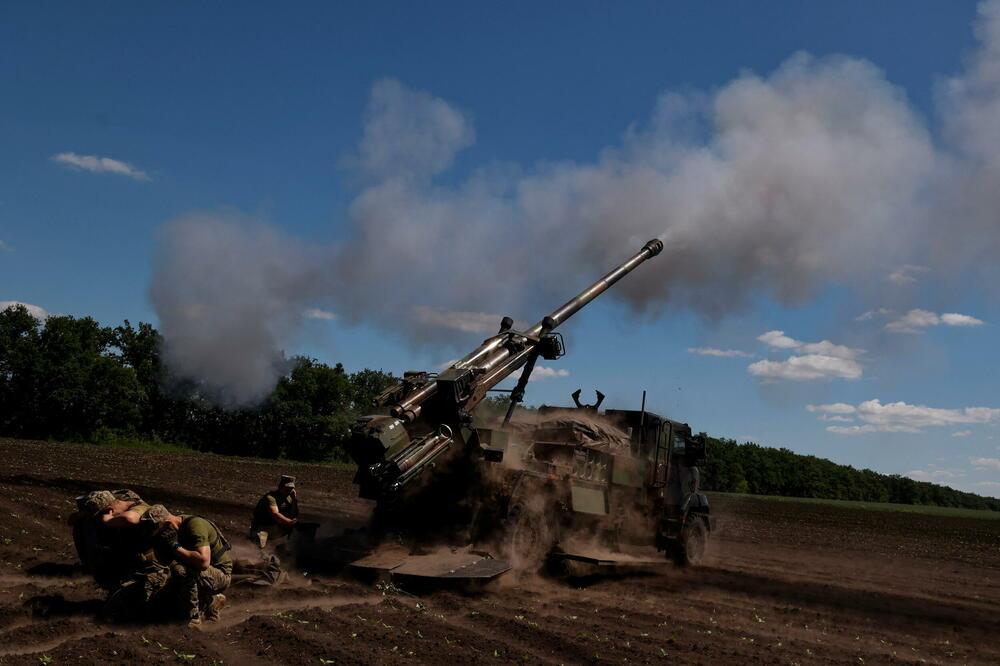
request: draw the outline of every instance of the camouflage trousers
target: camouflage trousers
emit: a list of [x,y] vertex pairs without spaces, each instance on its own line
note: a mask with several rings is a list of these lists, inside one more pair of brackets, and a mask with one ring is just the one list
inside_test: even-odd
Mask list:
[[189,619],[200,618],[207,609],[214,595],[220,593],[229,587],[232,579],[231,569],[212,566],[205,570],[198,570],[175,563],[171,566],[172,574],[176,577],[178,586],[178,599],[184,611]]
[[118,621],[141,618],[146,616],[154,610],[154,606],[167,588],[171,573],[168,567],[157,564],[150,564],[126,580],[118,587],[111,591],[106,601],[104,612],[110,619]]

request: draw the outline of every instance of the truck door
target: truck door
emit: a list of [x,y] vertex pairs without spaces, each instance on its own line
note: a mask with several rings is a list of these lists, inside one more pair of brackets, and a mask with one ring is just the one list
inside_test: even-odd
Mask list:
[[668,478],[671,455],[672,427],[668,422],[664,422],[658,429],[655,444],[655,451],[653,459],[653,475],[652,486],[655,488],[662,488],[666,486]]

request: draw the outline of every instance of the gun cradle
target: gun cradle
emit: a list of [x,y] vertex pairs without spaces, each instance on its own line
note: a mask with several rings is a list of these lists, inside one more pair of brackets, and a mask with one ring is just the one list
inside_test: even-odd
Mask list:
[[402,491],[426,470],[433,469],[446,452],[460,448],[471,459],[494,461],[502,459],[502,450],[481,441],[470,416],[489,390],[518,371],[522,370],[517,386],[512,393],[508,421],[516,403],[520,402],[536,360],[542,358],[553,360],[562,356],[565,350],[561,335],[552,331],[643,262],[662,252],[663,242],[655,239],[648,242],[633,256],[524,332],[515,331],[510,317],[504,317],[497,334],[437,375],[424,372],[407,372],[402,381],[379,395],[378,405],[388,409],[389,415],[366,416],[355,422],[347,449],[359,467],[355,479],[361,497],[386,504],[396,501]]

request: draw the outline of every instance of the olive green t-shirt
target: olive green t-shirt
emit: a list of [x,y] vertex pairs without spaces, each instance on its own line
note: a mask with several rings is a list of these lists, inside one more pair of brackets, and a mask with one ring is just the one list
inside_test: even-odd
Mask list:
[[232,570],[232,559],[217,530],[208,520],[197,516],[192,516],[184,519],[178,532],[178,543],[186,549],[195,550],[204,546],[209,546],[211,554],[211,565],[221,569]]
[[284,495],[278,496],[272,491],[261,497],[256,506],[253,515],[250,532],[267,531],[273,536],[279,534],[287,534],[291,531],[290,527],[278,524],[272,512],[272,507],[276,507],[285,518],[298,518],[298,512],[297,499],[290,495]]

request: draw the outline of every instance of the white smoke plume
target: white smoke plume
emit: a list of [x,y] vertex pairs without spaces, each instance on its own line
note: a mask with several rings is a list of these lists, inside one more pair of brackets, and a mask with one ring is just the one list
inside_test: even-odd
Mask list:
[[374,181],[397,178],[429,178],[451,166],[457,152],[474,144],[475,135],[471,123],[465,115],[447,103],[424,92],[410,90],[394,79],[378,81],[373,87],[366,115],[364,131],[356,158],[347,161],[365,177]]
[[933,228],[931,258],[940,266],[947,268],[957,264],[994,266],[996,254],[1000,247],[1000,223],[996,212],[1000,209],[1000,79],[1000,1],[992,0],[979,4],[975,32],[981,47],[969,58],[966,71],[941,86],[940,95],[943,125],[948,153],[942,163],[940,223]]
[[[843,56],[820,58],[796,53],[769,76],[745,73],[710,94],[662,94],[646,123],[626,129],[620,144],[606,148],[592,163],[547,163],[528,168],[489,164],[462,180],[439,178],[476,138],[470,117],[445,101],[388,79],[375,83],[356,154],[345,160],[362,186],[349,212],[350,239],[335,249],[333,262],[311,264],[294,243],[275,232],[234,220],[183,222],[167,228],[152,289],[174,369],[222,387],[242,385],[250,374],[253,390],[239,389],[240,400],[258,398],[280,364],[280,352],[305,306],[325,295],[344,319],[372,321],[419,344],[453,340],[457,331],[480,337],[488,328],[484,313],[505,313],[532,322],[655,236],[665,240],[664,254],[615,287],[608,296],[624,300],[634,311],[655,314],[670,306],[690,307],[711,318],[721,317],[762,294],[786,303],[802,303],[830,282],[858,286],[882,284],[893,267],[935,265],[926,255],[964,257],[953,230],[936,236],[931,221],[945,210],[971,234],[987,234],[996,244],[1000,167],[1000,2],[983,3],[976,29],[982,44],[963,73],[947,83],[941,94],[943,141],[939,146],[904,94],[871,62]],[[232,345],[226,333],[252,331],[252,342]],[[213,315],[184,316],[195,304]],[[220,223],[224,233],[205,233]],[[284,265],[294,253],[295,268]]]
[[170,222],[161,233],[150,296],[159,317],[166,363],[176,377],[199,380],[210,397],[227,406],[255,403],[267,395],[287,366],[282,350],[308,313],[305,304],[319,299],[329,288],[318,261],[304,247],[257,222],[232,214],[191,215]]
[[[533,319],[600,271],[622,260],[650,237],[663,237],[666,254],[614,289],[639,309],[678,302],[714,316],[724,314],[761,288],[787,302],[802,301],[828,280],[862,280],[898,251],[895,240],[905,237],[915,196],[934,168],[934,152],[927,134],[901,94],[870,64],[845,58],[818,60],[798,54],[767,79],[745,74],[707,99],[663,95],[647,128],[628,132],[620,146],[606,150],[594,164],[547,164],[525,174],[510,175],[487,170],[454,187],[444,188],[396,173],[368,186],[353,204],[352,221],[357,233],[338,264],[351,288],[347,310],[369,307],[375,292],[393,326],[415,306],[435,306],[462,311],[518,309],[515,313]],[[381,84],[376,89],[379,109],[391,119],[400,116],[397,107],[413,107],[412,95],[396,86],[393,100]],[[385,139],[406,133],[413,125],[387,130],[385,118],[368,117]],[[446,162],[443,151],[462,144],[442,140],[434,164]],[[681,129],[701,125],[708,140],[700,141]],[[361,150],[383,154],[390,149],[373,150],[368,126]],[[439,134],[431,114],[424,112],[428,136]]]

